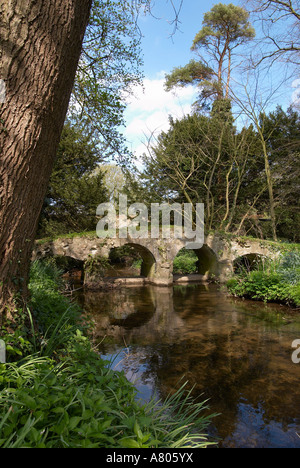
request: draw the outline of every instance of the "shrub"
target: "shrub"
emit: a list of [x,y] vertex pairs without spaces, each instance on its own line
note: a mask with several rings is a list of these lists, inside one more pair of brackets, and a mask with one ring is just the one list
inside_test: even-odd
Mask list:
[[278,302],[293,306],[300,306],[300,295],[299,268],[298,268],[300,257],[297,252],[290,252],[283,256],[280,262],[272,262],[265,268],[253,271],[243,273],[231,279],[227,283],[227,287],[230,293],[236,296],[269,302]]
[[182,249],[179,253],[175,258],[173,264],[173,270],[175,274],[190,274],[197,273],[198,270],[197,265],[198,258],[194,252],[190,250]]
[[283,280],[288,283],[295,285],[300,282],[300,253],[295,251],[287,252],[282,258],[278,270],[281,275]]

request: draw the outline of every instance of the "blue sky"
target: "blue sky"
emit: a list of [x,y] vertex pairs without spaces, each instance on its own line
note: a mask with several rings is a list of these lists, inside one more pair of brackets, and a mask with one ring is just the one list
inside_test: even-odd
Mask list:
[[[147,142],[151,134],[154,139],[162,131],[168,129],[168,115],[179,118],[191,112],[191,104],[196,100],[197,93],[195,89],[191,87],[177,89],[175,94],[171,92],[167,93],[164,89],[165,74],[170,72],[174,67],[186,65],[195,56],[190,50],[194,37],[202,27],[203,15],[211,9],[219,1],[184,0],[179,17],[179,30],[171,37],[173,26],[169,21],[175,18],[170,1],[164,0],[157,0],[152,11],[154,18],[148,15],[140,18],[140,27],[143,35],[142,46],[144,61],[143,71],[145,76],[144,83],[144,89],[136,88],[125,113],[126,125],[124,133],[128,141],[129,148],[135,152],[138,160],[143,153],[147,151]],[[229,0],[223,0],[222,3],[232,3],[239,5],[239,1]],[[293,91],[291,87],[286,92],[286,96],[291,96]],[[180,5],[180,0],[174,0],[175,4]]]
[[[191,111],[191,105],[195,101],[197,94],[196,90],[191,87],[177,90],[175,94],[171,92],[167,93],[164,89],[165,74],[170,72],[174,67],[187,64],[193,56],[190,50],[194,37],[201,28],[204,13],[210,10],[216,2],[196,0],[184,0],[179,19],[178,30],[172,35],[174,27],[170,22],[174,19],[174,13],[170,1],[164,0],[158,0],[152,10],[152,15],[142,16],[139,23],[143,35],[142,46],[144,63],[143,72],[145,77],[144,82],[144,89],[138,87],[134,91],[135,97],[128,106],[125,116],[127,124],[125,134],[128,140],[130,149],[136,152],[138,157],[145,152],[148,139],[152,134],[157,136],[161,131],[168,129],[168,115],[179,118]],[[180,5],[180,0],[175,0],[175,4]]]

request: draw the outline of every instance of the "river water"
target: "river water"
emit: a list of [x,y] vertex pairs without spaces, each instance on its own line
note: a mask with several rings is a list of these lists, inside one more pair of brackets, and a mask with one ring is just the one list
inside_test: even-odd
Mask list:
[[219,439],[218,447],[300,448],[300,364],[292,363],[292,342],[300,337],[300,314],[285,307],[229,298],[218,285],[191,284],[169,288],[162,288],[153,286],[129,287],[98,292],[86,292],[79,295],[79,300],[85,312],[91,316],[95,323],[95,334],[101,353],[105,359],[113,359],[112,366],[118,370],[123,370],[128,378],[135,383],[140,398],[146,400],[153,396],[163,398],[186,381],[193,390],[193,395],[201,400],[209,399],[210,412],[220,414],[214,418],[209,430],[210,436]]

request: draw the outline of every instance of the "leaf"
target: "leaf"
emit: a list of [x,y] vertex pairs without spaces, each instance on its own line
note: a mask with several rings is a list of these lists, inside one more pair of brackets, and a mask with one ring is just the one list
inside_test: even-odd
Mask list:
[[86,420],[92,418],[93,418],[94,414],[92,410],[84,410],[82,414],[82,419]]
[[66,410],[62,407],[58,407],[54,409],[53,408],[52,412],[58,414],[63,414],[65,411]]
[[82,418],[78,416],[73,416],[75,417],[71,417],[69,421],[69,428],[70,430],[74,430],[82,419]]
[[121,446],[125,448],[140,448],[140,444],[135,440],[130,438],[123,438],[125,439],[121,439],[120,442]]
[[22,393],[20,396],[20,397],[27,407],[32,410],[35,410],[37,406],[36,402],[33,397],[25,393]]
[[134,432],[139,440],[143,439],[143,434],[141,430],[137,421],[135,421],[134,428]]

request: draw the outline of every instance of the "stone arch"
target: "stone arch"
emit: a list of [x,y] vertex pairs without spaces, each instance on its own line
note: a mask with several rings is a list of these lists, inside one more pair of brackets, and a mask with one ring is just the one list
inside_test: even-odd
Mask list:
[[240,271],[248,271],[248,272],[252,271],[256,269],[266,261],[269,257],[263,254],[259,253],[251,252],[252,253],[247,253],[240,255],[233,260],[233,269],[234,273],[238,273]]
[[[218,260],[216,255],[212,249],[208,245],[204,244],[201,248],[197,249],[191,249],[194,253],[197,258],[196,263],[196,269],[197,269],[196,273],[205,277],[208,277],[214,275],[218,275]],[[178,249],[177,255],[174,257],[173,264],[175,259],[178,255],[184,248]]]
[[125,242],[120,246],[111,247],[109,254],[110,254],[112,250],[121,247],[127,246],[131,247],[141,256],[142,262],[140,276],[144,277],[150,280],[154,277],[156,269],[156,260],[152,252],[146,247],[140,244],[131,241],[129,242]]

